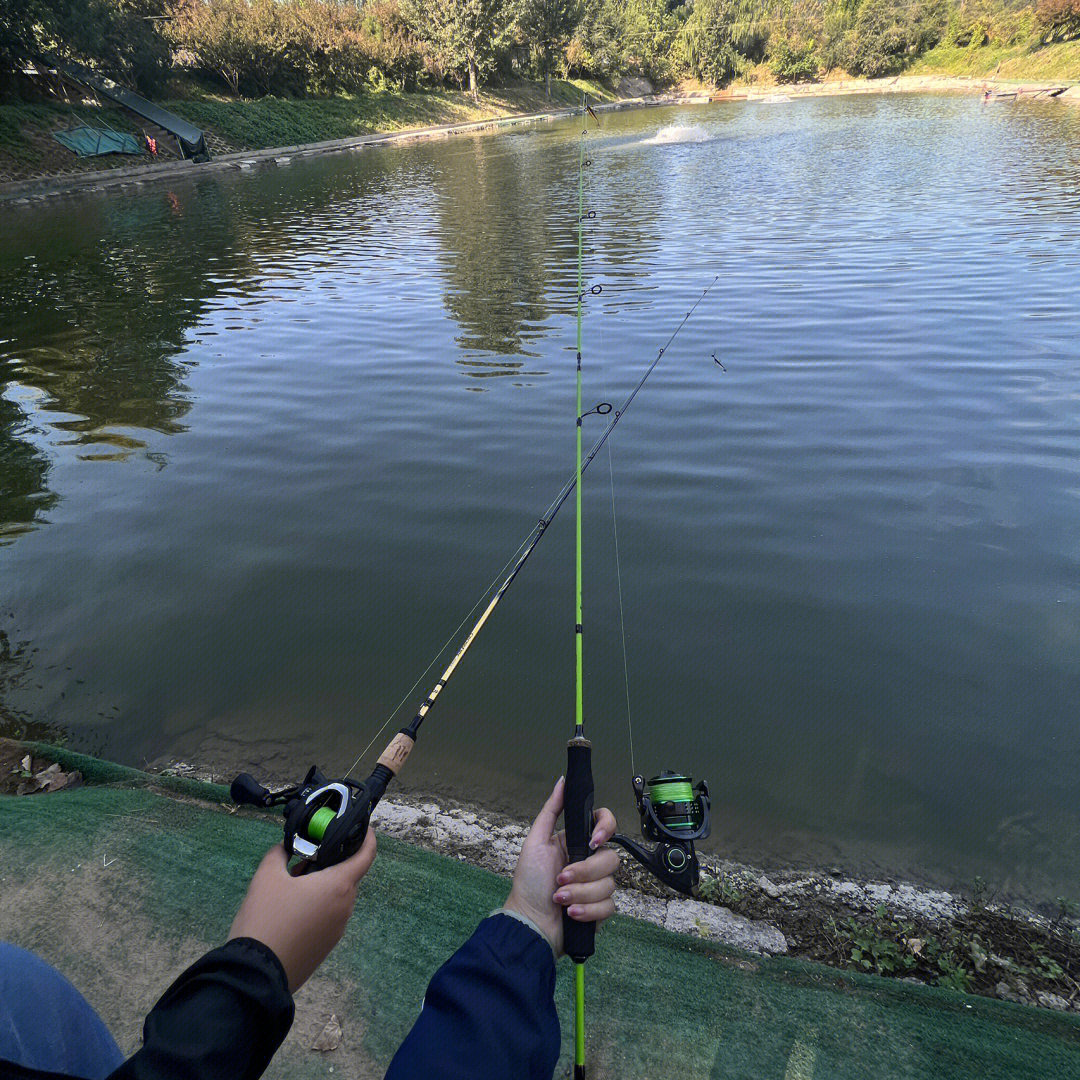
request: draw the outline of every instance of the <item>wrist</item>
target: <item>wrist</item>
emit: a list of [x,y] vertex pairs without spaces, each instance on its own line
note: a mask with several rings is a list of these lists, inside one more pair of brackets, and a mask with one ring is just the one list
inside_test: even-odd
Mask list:
[[497,910],[491,914],[503,914],[515,919],[530,928],[548,944],[556,958],[560,955],[556,929],[550,926],[550,920],[545,920],[541,914],[531,909],[529,905],[523,903],[511,893],[502,908]]

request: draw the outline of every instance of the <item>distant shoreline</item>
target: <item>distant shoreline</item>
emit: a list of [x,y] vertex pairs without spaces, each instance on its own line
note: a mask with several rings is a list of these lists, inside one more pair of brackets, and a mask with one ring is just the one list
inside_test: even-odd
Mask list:
[[[203,164],[180,161],[85,173],[47,176],[0,184],[0,203],[29,204],[66,194],[111,189],[132,190],[157,181],[196,177],[228,169],[244,171],[259,166],[288,164],[294,159],[379,146],[485,132],[560,119],[573,115],[573,108],[559,108],[537,112],[512,113],[483,120],[374,133],[312,143],[222,154]],[[624,99],[595,106],[603,110],[742,101],[769,103],[805,98],[868,94],[935,92],[981,92],[986,88],[998,94],[1018,94],[1017,100],[1048,97],[1051,90],[1063,90],[1053,99],[1080,105],[1080,84],[1046,81],[998,80],[974,76],[904,75],[880,79],[841,78],[815,82],[768,86],[734,85],[722,90],[696,90],[689,92],[666,92],[644,97]]]
[[1049,97],[1048,91],[1066,88],[1057,98],[1080,103],[1080,85],[1058,80],[1006,80],[975,76],[932,75],[902,75],[878,79],[844,77],[815,82],[769,85],[735,84],[720,91],[702,91],[685,95],[681,100],[697,102],[709,101],[750,100],[756,101],[788,98],[842,96],[846,95],[933,92],[981,92],[985,89],[1004,94],[1019,93],[1024,97]]
[[[131,189],[162,180],[196,178],[229,169],[243,171],[259,166],[288,164],[294,159],[347,151],[358,151],[372,147],[486,132],[525,124],[551,121],[574,115],[577,109],[555,108],[538,112],[513,113],[480,120],[372,133],[312,143],[233,152],[214,156],[210,161],[201,163],[183,160],[87,173],[36,177],[31,179],[0,184],[0,203],[23,204],[41,201],[55,196],[88,191],[99,191],[112,188]],[[594,105],[597,111],[668,104],[668,100],[634,98]]]

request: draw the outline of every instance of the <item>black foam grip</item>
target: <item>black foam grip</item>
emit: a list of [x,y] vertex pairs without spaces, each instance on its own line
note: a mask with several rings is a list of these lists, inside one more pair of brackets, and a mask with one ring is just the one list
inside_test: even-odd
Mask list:
[[[591,854],[588,844],[592,832],[593,818],[594,789],[591,765],[591,745],[586,739],[575,739],[568,743],[566,776],[564,794],[564,820],[569,861],[573,863],[583,860]],[[564,908],[563,912],[564,952],[574,960],[580,962],[593,955],[595,948],[595,922],[582,923],[571,919]]]

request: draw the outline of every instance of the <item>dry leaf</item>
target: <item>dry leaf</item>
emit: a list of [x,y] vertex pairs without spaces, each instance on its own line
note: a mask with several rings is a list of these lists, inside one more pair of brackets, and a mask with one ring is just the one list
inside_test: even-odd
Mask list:
[[311,1049],[324,1052],[335,1050],[340,1046],[342,1039],[342,1032],[339,1021],[336,1015],[332,1014],[324,1028],[311,1045]]

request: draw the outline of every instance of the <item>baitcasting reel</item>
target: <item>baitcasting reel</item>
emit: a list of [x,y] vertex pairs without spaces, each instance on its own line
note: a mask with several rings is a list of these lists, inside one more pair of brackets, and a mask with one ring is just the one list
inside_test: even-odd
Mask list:
[[645,782],[642,776],[635,776],[632,782],[641,819],[641,830],[644,838],[657,844],[652,850],[621,834],[612,837],[612,842],[618,844],[659,880],[688,897],[699,879],[699,867],[693,841],[707,837],[710,831],[710,798],[707,784],[703,780],[694,787],[690,776],[665,771]]
[[380,763],[364,783],[348,779],[329,781],[313,766],[301,783],[272,793],[248,774],[241,774],[231,783],[230,794],[233,802],[267,808],[284,804],[284,844],[289,859],[295,856],[307,861],[309,869],[322,869],[347,859],[359,849],[366,837],[370,816],[394,773]]

